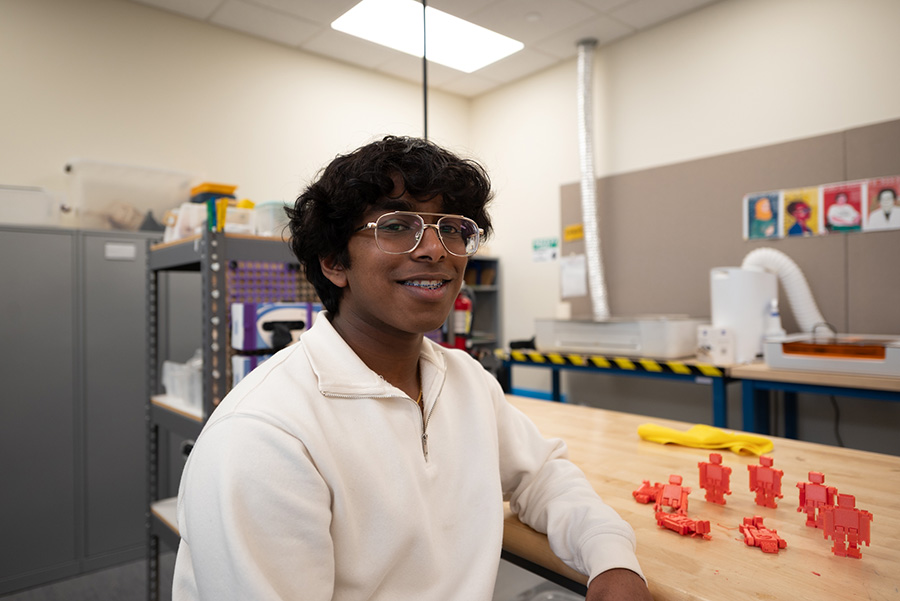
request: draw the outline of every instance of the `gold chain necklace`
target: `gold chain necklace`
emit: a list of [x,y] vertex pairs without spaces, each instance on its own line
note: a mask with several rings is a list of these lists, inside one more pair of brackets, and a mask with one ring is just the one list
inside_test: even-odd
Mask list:
[[419,388],[418,395],[415,401],[417,405],[421,406],[423,397],[423,389],[421,377],[421,373],[419,368],[417,365],[417,381]]

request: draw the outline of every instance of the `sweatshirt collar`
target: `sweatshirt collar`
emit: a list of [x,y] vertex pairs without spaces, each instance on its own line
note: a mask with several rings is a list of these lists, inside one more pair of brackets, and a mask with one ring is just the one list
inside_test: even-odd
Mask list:
[[[326,396],[390,397],[406,395],[368,367],[355,353],[333,327],[327,311],[322,311],[317,317],[312,327],[300,337],[300,341],[304,348],[306,355],[317,378],[319,391]],[[420,352],[420,363],[423,379],[423,386],[428,389],[435,385],[442,385],[446,367],[443,347],[425,337]]]

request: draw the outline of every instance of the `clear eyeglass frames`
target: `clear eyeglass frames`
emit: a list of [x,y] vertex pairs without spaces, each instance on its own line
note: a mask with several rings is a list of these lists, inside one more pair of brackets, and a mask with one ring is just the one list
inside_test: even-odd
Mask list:
[[[422,240],[426,228],[434,228],[442,244],[447,252],[455,256],[466,257],[473,255],[477,251],[484,232],[474,221],[464,216],[433,213],[419,213],[403,211],[393,211],[379,216],[377,220],[360,227],[356,231],[374,229],[377,247],[383,252],[390,254],[405,254],[414,251]],[[435,223],[426,223],[422,216],[439,217]]]

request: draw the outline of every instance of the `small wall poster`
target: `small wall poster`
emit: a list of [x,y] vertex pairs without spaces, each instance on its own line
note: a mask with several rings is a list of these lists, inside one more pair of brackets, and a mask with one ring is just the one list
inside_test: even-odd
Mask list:
[[787,190],[783,191],[782,202],[784,236],[810,236],[819,233],[818,211],[819,203],[819,187],[809,187]]
[[862,226],[863,203],[865,184],[861,182],[849,182],[822,186],[822,210],[823,226],[827,232],[840,232],[859,231]]
[[780,231],[779,222],[780,192],[759,193],[749,194],[744,197],[744,239],[755,239],[778,238]]
[[545,238],[541,239],[534,239],[532,244],[533,250],[533,261],[538,262],[555,261],[558,256],[559,243],[557,238]]
[[900,204],[898,204],[898,196],[900,196],[900,176],[870,179],[866,184],[867,190],[866,218],[864,229],[868,231],[875,230],[900,229]]

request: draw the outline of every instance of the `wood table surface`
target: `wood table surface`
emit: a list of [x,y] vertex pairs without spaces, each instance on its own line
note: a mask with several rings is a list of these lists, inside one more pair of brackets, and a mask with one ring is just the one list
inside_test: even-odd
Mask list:
[[[759,465],[758,457],[721,450],[723,465],[732,468],[730,490],[724,506],[707,502],[699,485],[699,462],[709,460],[709,450],[643,441],[637,434],[638,426],[647,422],[686,431],[693,424],[566,404],[509,396],[510,402],[529,416],[545,436],[562,438],[568,444],[570,457],[585,473],[600,496],[634,527],[638,543],[637,554],[655,600],[718,600],[769,599],[813,600],[900,599],[900,457],[772,437],[774,468],[783,470],[782,493],[777,509],[758,506],[750,489],[748,465]],[[834,556],[822,530],[805,526],[805,513],[798,512],[799,496],[798,482],[807,482],[810,470],[825,474],[825,484],[856,497],[856,507],[872,513],[871,546],[861,545],[862,559]],[[684,485],[690,487],[688,516],[710,522],[712,540],[679,535],[656,525],[652,504],[638,504],[631,494],[644,481],[667,483],[669,474],[681,474]],[[507,510],[503,549],[527,560],[583,583],[587,579],[566,566],[551,553],[546,537],[523,524]],[[745,545],[739,527],[744,517],[761,516],[767,528],[776,530],[788,545],[775,555]]]
[[738,379],[764,380],[769,381],[824,386],[891,391],[900,392],[900,377],[820,371],[807,371],[790,369],[772,368],[760,362],[750,364],[729,366],[726,370],[731,377]]

